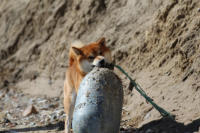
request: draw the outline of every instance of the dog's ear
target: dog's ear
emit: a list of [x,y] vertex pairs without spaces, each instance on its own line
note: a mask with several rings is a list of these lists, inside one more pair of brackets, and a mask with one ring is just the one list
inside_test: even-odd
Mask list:
[[72,49],[76,55],[83,55],[83,53],[81,49],[80,48],[72,47]]
[[96,42],[101,46],[105,46],[106,44],[106,42],[105,37],[103,37]]

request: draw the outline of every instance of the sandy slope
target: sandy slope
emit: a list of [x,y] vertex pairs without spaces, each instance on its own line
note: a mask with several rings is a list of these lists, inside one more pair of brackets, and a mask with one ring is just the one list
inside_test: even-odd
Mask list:
[[[161,118],[158,112],[139,95],[135,90],[131,91],[128,88],[129,81],[116,70],[124,82],[124,88],[125,94],[123,120],[122,124],[124,128],[137,128],[145,131],[150,128],[154,128],[167,132],[175,132],[179,129],[177,132],[191,132],[198,131],[200,114],[200,77],[200,11],[200,4],[199,0],[172,0],[168,1],[160,0],[125,0],[121,1],[117,0],[82,0],[78,1],[68,0],[48,0],[40,1],[20,0],[16,1],[8,0],[2,0],[0,6],[0,87],[3,90],[7,88],[18,90],[22,93],[24,93],[23,97],[38,97],[46,95],[50,98],[59,97],[62,102],[62,89],[65,71],[67,67],[68,51],[70,43],[75,40],[81,40],[86,43],[94,41],[103,36],[106,37],[108,46],[112,49],[114,58],[117,64],[121,65],[142,87],[154,101],[176,116],[177,123],[161,119],[157,122],[153,121]],[[2,106],[0,112],[5,112],[13,107]],[[176,125],[171,127],[168,125]]]

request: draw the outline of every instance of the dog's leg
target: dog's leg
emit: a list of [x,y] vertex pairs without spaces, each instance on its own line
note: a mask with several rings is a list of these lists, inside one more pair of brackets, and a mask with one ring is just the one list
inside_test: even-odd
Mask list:
[[71,133],[72,124],[72,120],[74,108],[76,99],[76,94],[75,89],[71,88],[67,83],[65,83],[64,88],[64,109],[66,114],[65,127],[65,133]]

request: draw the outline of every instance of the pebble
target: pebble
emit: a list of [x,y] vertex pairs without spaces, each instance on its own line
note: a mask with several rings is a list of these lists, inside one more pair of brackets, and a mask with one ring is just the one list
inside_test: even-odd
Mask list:
[[38,101],[37,102],[41,104],[47,104],[48,102],[48,100],[44,99],[38,99]]
[[34,106],[32,105],[30,105],[24,110],[23,115],[23,116],[27,116],[31,114],[35,114],[38,113],[38,112]]
[[33,126],[37,125],[36,124],[35,122],[32,122],[28,125]]
[[11,121],[9,119],[5,118],[3,120],[4,123],[10,123]]
[[6,118],[11,119],[12,119],[12,114],[11,116],[10,112],[6,112]]
[[50,108],[56,108],[60,105],[56,104],[51,104],[47,106]]
[[54,113],[56,113],[58,117],[64,115],[64,110],[59,110]]
[[52,100],[59,101],[61,99],[58,97],[56,97]]
[[199,7],[197,11],[200,12],[200,8]]
[[42,106],[38,109],[43,110],[48,110],[49,109],[49,105],[45,105],[43,106]]
[[149,111],[145,116],[144,118],[145,120],[150,118],[151,117],[151,113]]
[[55,121],[53,120],[57,119],[57,115],[54,113],[53,115],[52,113],[51,120],[51,121]]
[[50,119],[51,118],[47,117],[43,120],[46,122],[50,121]]

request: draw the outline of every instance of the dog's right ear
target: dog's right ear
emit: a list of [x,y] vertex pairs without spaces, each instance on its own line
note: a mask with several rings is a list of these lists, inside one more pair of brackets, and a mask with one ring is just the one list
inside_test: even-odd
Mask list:
[[97,42],[101,47],[106,45],[106,42],[105,37],[102,37],[102,38],[97,41]]
[[83,53],[81,49],[80,48],[72,47],[72,49],[76,55],[83,55]]

